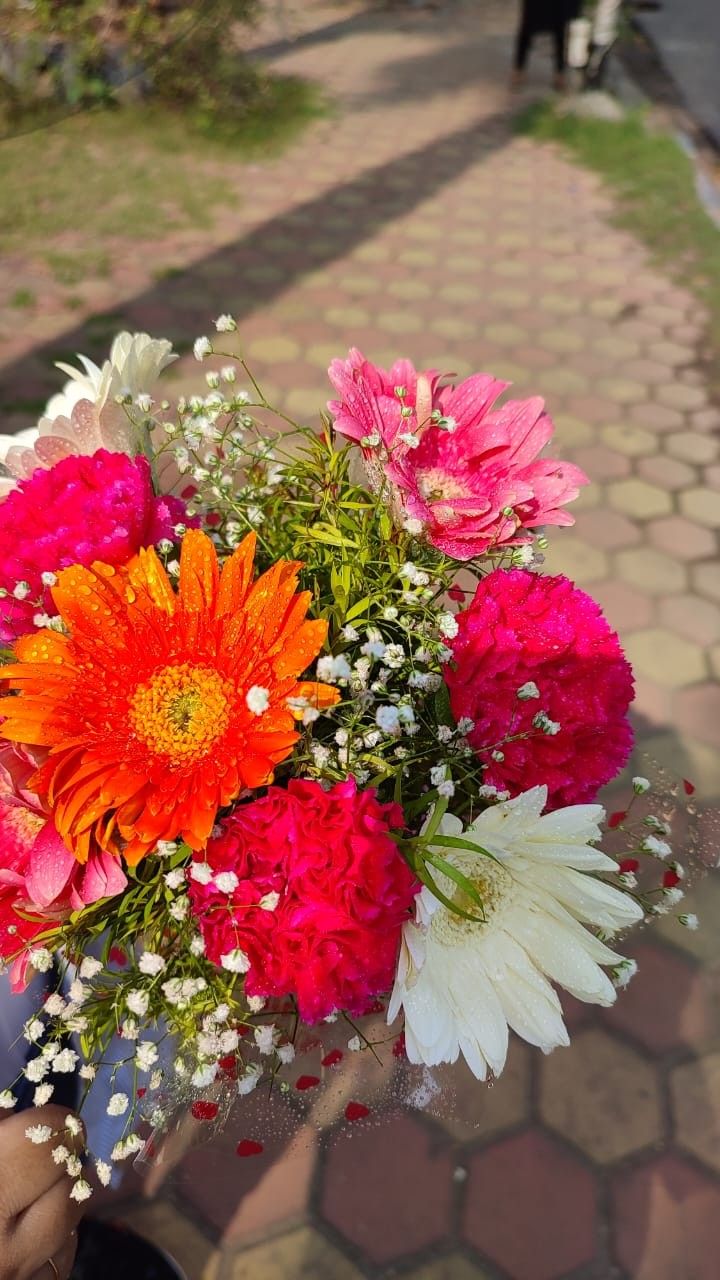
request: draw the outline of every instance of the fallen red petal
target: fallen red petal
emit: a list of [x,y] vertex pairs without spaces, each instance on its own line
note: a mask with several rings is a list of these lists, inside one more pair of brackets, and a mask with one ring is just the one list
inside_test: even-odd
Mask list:
[[351,1123],[369,1116],[369,1108],[361,1103],[352,1101],[347,1104],[345,1111],[345,1117]]
[[449,598],[456,602],[463,602],[465,598],[465,591],[457,586],[452,586],[447,593]]
[[196,1100],[191,1107],[191,1114],[196,1120],[203,1121],[210,1121],[216,1118],[219,1108],[218,1104],[214,1102],[202,1100]]
[[136,1090],[136,1095],[138,1099],[142,1099],[146,1095],[147,1091],[146,1087],[141,1087]]
[[236,1080],[238,1075],[237,1060],[234,1055],[229,1055],[218,1060],[218,1067],[223,1074],[232,1080]]
[[675,888],[681,881],[681,877],[672,869],[668,869],[664,874],[662,883],[664,888]]
[[683,779],[683,785],[686,795],[693,795],[696,789],[695,785],[687,779]]
[[619,870],[621,874],[633,873],[637,871],[639,867],[639,860],[634,858],[626,858],[628,859],[621,860],[619,864]]
[[608,822],[608,826],[611,830],[615,828],[627,817],[627,811],[616,811],[610,815]]
[[337,1048],[331,1051],[322,1059],[321,1064],[324,1067],[332,1067],[340,1062],[343,1057],[343,1052]]
[[304,1091],[315,1087],[320,1084],[320,1078],[312,1075],[303,1075],[298,1078],[295,1086],[297,1090]]
[[262,1154],[264,1149],[263,1144],[257,1141],[249,1139],[242,1139],[235,1150],[238,1157],[249,1157]]

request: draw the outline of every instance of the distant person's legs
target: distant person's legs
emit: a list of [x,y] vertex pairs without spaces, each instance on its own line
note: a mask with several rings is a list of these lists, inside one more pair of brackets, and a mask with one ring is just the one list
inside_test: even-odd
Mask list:
[[553,29],[552,33],[554,49],[554,60],[555,64],[554,87],[561,92],[565,87],[566,53],[566,27],[565,22],[559,22]]
[[533,31],[527,4],[524,4],[519,28],[517,33],[515,46],[512,79],[513,86],[519,86],[524,80],[526,65],[532,41]]

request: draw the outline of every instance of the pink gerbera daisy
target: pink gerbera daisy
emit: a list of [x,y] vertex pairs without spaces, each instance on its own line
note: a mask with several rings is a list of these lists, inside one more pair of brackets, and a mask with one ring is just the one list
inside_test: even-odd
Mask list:
[[548,785],[550,808],[594,800],[599,788],[612,779],[627,761],[634,737],[626,714],[633,695],[632,671],[618,640],[595,601],[563,576],[539,576],[525,570],[497,570],[480,581],[471,605],[456,615],[459,631],[452,644],[454,662],[445,673],[454,717],[473,722],[467,736],[485,767],[484,782],[516,795],[537,785]]
[[530,530],[542,525],[572,525],[573,519],[562,507],[577,496],[588,477],[573,464],[538,457],[553,435],[553,425],[540,398],[508,402],[494,411],[493,406],[509,384],[479,373],[454,386],[439,386],[436,372],[417,373],[409,362],[400,362],[388,373],[370,364],[355,350],[346,361],[333,361],[328,375],[342,398],[329,404],[337,431],[361,442],[374,488],[381,487],[383,473],[394,514],[401,523],[413,522],[438,549],[459,560],[468,560],[495,548],[513,546],[532,540]]

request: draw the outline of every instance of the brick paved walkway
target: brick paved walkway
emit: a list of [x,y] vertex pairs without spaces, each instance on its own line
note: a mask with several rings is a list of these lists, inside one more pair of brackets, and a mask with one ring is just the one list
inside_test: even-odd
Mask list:
[[[59,348],[83,350],[122,322],[186,340],[208,329],[208,316],[234,310],[253,366],[293,413],[310,416],[325,399],[324,367],[351,340],[381,364],[404,352],[420,364],[467,373],[480,367],[514,381],[518,396],[541,390],[558,425],[558,451],[583,465],[595,480],[577,505],[576,529],[555,537],[548,562],[594,592],[623,636],[638,675],[637,725],[649,753],[695,781],[708,802],[720,789],[720,623],[718,405],[711,403],[696,351],[705,320],[695,299],[652,267],[642,246],[611,224],[612,202],[595,177],[573,166],[554,149],[512,136],[506,87],[512,6],[493,1],[454,5],[444,13],[378,13],[357,4],[297,4],[297,42],[267,49],[278,67],[319,78],[337,95],[340,108],[281,159],[237,172],[238,207],[219,211],[213,233],[188,233],[162,246],[120,247],[115,278],[96,285],[92,315],[70,334],[49,300],[41,333],[47,348],[29,350],[30,335],[13,333],[0,385],[37,398],[50,388],[41,361]],[[178,1255],[193,1280],[341,1280],[400,1275],[416,1280],[608,1280],[716,1280],[720,1253],[720,991],[718,959],[720,880],[715,873],[689,895],[705,926],[697,935],[664,925],[632,942],[641,973],[612,1013],[570,1008],[574,1046],[543,1061],[517,1043],[505,1076],[448,1120],[401,1114],[381,1128],[357,1129],[326,1147],[323,1138],[300,1138],[257,1161],[237,1161],[224,1142],[193,1155],[156,1204],[127,1206],[127,1217]],[[177,369],[178,389],[191,371],[185,360]],[[549,76],[549,65],[538,58],[535,77]],[[158,266],[179,268],[158,284]]]

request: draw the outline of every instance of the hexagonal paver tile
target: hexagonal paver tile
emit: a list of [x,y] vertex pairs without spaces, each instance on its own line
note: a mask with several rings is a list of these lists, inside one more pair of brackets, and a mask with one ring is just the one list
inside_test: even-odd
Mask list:
[[684,1147],[720,1173],[720,1051],[676,1067],[670,1077],[671,1095],[677,1140]]
[[576,463],[596,482],[606,480],[616,480],[629,474],[631,465],[630,460],[613,449],[599,444],[577,450],[575,457]]
[[613,507],[638,520],[645,520],[655,517],[668,514],[672,511],[672,499],[666,491],[644,480],[636,478],[629,478],[608,485],[608,498]]
[[676,459],[659,454],[638,458],[636,466],[637,473],[641,478],[650,482],[663,489],[675,491],[692,486],[696,482],[697,469]]
[[720,1255],[720,1191],[716,1183],[678,1156],[664,1155],[618,1174],[612,1187],[614,1249],[618,1260],[632,1280],[717,1280],[717,1260]]
[[555,573],[562,572],[581,585],[601,580],[608,574],[608,561],[604,552],[572,534],[568,534],[564,538],[555,540],[546,553],[546,562],[549,572]]
[[466,1240],[516,1280],[554,1280],[593,1258],[596,1244],[596,1187],[592,1174],[561,1145],[534,1128],[523,1134],[508,1138],[474,1155],[469,1163],[463,1231]]
[[456,1253],[446,1257],[433,1260],[418,1270],[413,1270],[406,1275],[406,1280],[488,1280],[487,1272],[481,1269],[461,1255]]
[[663,595],[669,592],[679,593],[683,591],[686,585],[686,576],[684,566],[674,559],[651,548],[642,548],[618,551],[615,561],[621,577],[627,582],[651,595]]
[[687,491],[680,494],[680,506],[682,511],[687,517],[711,528],[720,529],[720,494],[706,487],[698,487]]
[[679,728],[690,735],[716,748],[720,748],[720,687],[715,684],[700,684],[691,689],[684,689],[678,693],[676,702],[677,722]]
[[658,627],[635,632],[628,637],[625,645],[627,654],[633,666],[659,684],[671,688],[694,684],[704,678],[707,669],[702,648],[672,631]]
[[661,550],[684,560],[693,560],[712,555],[715,549],[715,538],[711,531],[681,516],[673,515],[649,522],[648,533],[651,542]]
[[660,619],[663,624],[677,633],[704,646],[710,646],[720,638],[720,607],[690,594],[685,594],[680,596],[669,596],[660,602]]
[[[324,1172],[321,1202],[323,1215],[332,1226],[376,1263],[382,1264],[440,1242],[449,1232],[454,1162],[433,1137],[410,1116],[400,1115],[384,1120],[381,1128],[371,1125],[340,1134],[328,1151]],[[406,1193],[411,1185],[412,1195]]]
[[507,1063],[499,1079],[489,1084],[481,1085],[464,1064],[433,1068],[433,1076],[441,1086],[438,1102],[431,1102],[426,1111],[452,1136],[460,1140],[475,1141],[520,1124],[527,1116],[529,1105],[530,1081],[530,1056],[526,1045],[513,1036],[510,1046]]
[[656,437],[650,432],[629,423],[617,423],[603,428],[601,433],[604,442],[613,449],[632,457],[641,457],[652,453],[657,446]]
[[[675,947],[680,948],[699,962],[711,968],[717,965],[717,939],[720,932],[720,871],[710,871],[687,894],[683,904],[689,912],[698,915],[701,927],[694,931],[682,927],[676,920],[669,916],[662,919],[656,924],[656,932]],[[718,846],[713,832],[708,839],[710,851],[716,856]],[[720,766],[715,772],[715,781],[720,774]]]
[[592,594],[602,607],[613,627],[620,631],[621,635],[648,626],[653,618],[653,603],[650,597],[642,594],[626,583],[618,580],[604,580],[593,585]]
[[363,1274],[317,1231],[309,1228],[304,1228],[223,1259],[214,1272],[207,1276],[207,1280],[286,1280],[290,1277],[294,1280],[361,1280]]
[[188,1217],[171,1204],[158,1199],[152,1203],[121,1211],[117,1217],[141,1236],[165,1251],[178,1262],[189,1277],[198,1280],[209,1280],[217,1257],[213,1244],[195,1227]]
[[712,1015],[709,1007],[706,987],[702,974],[682,956],[661,945],[638,943],[632,946],[632,952],[638,963],[638,972],[614,1006],[602,1012],[600,1019],[659,1055],[677,1047],[699,1045],[706,1040],[712,1029]]
[[691,574],[694,587],[702,594],[714,600],[720,601],[720,563],[708,563],[695,566]]
[[670,455],[683,461],[700,465],[706,465],[714,461],[718,455],[718,446],[711,436],[689,431],[667,435],[665,447]]
[[685,411],[703,408],[708,400],[705,391],[700,388],[677,382],[672,382],[657,388],[657,397],[661,404],[681,411]]
[[587,543],[608,550],[614,550],[635,545],[641,538],[641,531],[638,525],[620,513],[604,510],[580,512],[576,520],[576,531]]
[[658,1083],[654,1069],[634,1050],[600,1029],[589,1029],[574,1037],[569,1051],[558,1050],[541,1063],[540,1108],[546,1124],[577,1145],[593,1159],[602,1163],[613,1161],[658,1141],[662,1135],[663,1123]]
[[277,335],[276,337],[258,338],[249,342],[247,350],[251,360],[265,362],[269,364],[293,360],[299,357],[301,349],[299,343],[293,339]]

